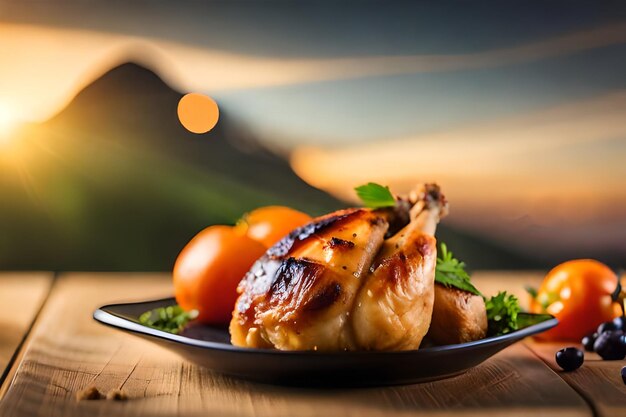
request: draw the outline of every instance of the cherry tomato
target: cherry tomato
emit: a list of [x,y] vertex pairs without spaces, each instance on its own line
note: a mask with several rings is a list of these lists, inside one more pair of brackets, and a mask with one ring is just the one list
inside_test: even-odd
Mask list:
[[176,300],[181,307],[186,310],[198,310],[199,314],[198,319],[204,323],[213,324],[228,324],[232,317],[232,313],[237,296],[236,288],[241,279],[251,267],[254,262],[264,254],[266,247],[259,242],[250,238],[233,227],[227,226],[210,226],[202,231],[191,240],[180,253],[176,261],[173,272],[173,280]]
[[588,259],[569,261],[558,265],[548,273],[540,287],[535,298],[531,303],[531,311],[535,313],[548,313],[553,315],[559,320],[559,324],[554,328],[541,334],[539,338],[547,340],[579,340],[603,322],[612,320],[616,315],[617,310],[612,299],[612,293],[616,290],[618,279],[615,273],[605,265],[597,261]]
[[308,215],[302,212],[283,206],[266,206],[254,210],[243,216],[242,220],[238,223],[236,227],[245,233],[251,238],[261,242],[267,247],[271,247],[282,238],[288,234],[293,230],[310,222],[313,219]]

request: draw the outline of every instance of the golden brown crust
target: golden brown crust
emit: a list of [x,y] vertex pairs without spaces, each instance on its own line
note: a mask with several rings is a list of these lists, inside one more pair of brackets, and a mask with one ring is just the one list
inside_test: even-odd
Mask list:
[[417,349],[428,330],[431,320],[434,297],[433,287],[436,256],[436,240],[431,236],[418,233],[408,243],[391,254],[377,261],[373,270],[360,290],[355,307],[353,320],[354,332],[358,344],[362,349],[383,350],[402,350]]
[[346,324],[360,283],[359,278],[366,273],[383,240],[388,226],[383,214],[366,209],[350,209],[325,216],[304,227],[293,232],[258,261],[240,284],[239,288],[240,296],[237,302],[230,328],[233,344],[254,347],[276,347],[280,349],[320,349],[329,350],[352,349],[354,345],[351,329]]

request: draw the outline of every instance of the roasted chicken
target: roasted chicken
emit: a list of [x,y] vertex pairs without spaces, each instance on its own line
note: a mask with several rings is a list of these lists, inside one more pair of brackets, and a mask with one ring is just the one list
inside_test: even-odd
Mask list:
[[434,235],[438,220],[447,213],[447,202],[435,184],[420,185],[408,198],[398,198],[395,207],[372,210],[364,208],[341,210],[316,219],[311,223],[294,231],[270,249],[254,265],[238,286],[239,295],[230,326],[232,344],[239,346],[288,350],[400,350],[417,349],[430,326],[435,296],[434,277],[437,253]]
[[445,286],[437,283],[435,287],[435,298],[431,324],[427,337],[431,341],[438,345],[463,343],[484,338],[487,333],[488,324],[485,303],[482,297],[460,289]]

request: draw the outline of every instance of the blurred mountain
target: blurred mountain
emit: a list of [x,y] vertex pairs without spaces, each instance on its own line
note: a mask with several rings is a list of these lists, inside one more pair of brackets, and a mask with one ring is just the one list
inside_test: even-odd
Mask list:
[[179,160],[211,173],[215,177],[223,177],[245,183],[247,188],[255,189],[281,202],[294,204],[300,208],[319,211],[335,205],[336,201],[325,193],[311,187],[295,175],[285,160],[264,148],[240,124],[230,119],[227,109],[220,108],[220,121],[212,131],[204,135],[196,135],[183,128],[178,121],[176,109],[182,94],[172,89],[152,71],[136,63],[125,63],[110,70],[79,93],[69,106],[45,124],[52,129],[69,129],[100,132],[94,139],[105,141],[110,145],[124,147],[131,146],[166,155],[171,159]]
[[[316,215],[343,207],[343,203],[305,183],[293,172],[285,159],[266,149],[237,121],[230,118],[228,110],[220,107],[220,121],[212,131],[204,135],[189,134],[178,122],[176,108],[182,94],[172,89],[153,71],[134,63],[126,63],[110,70],[87,86],[58,114],[44,123],[25,127],[14,142],[16,147],[0,157],[0,192],[4,199],[0,207],[0,269],[85,270],[170,270],[178,252],[193,235],[208,225],[218,223],[232,224],[245,212],[261,205],[288,205]],[[475,268],[533,267],[526,260],[486,241],[458,233],[443,226],[438,235]]]

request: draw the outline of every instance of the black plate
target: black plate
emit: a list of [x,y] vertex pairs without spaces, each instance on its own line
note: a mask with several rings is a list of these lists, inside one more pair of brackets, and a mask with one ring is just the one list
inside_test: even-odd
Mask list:
[[482,362],[504,348],[525,337],[539,333],[554,327],[559,322],[551,315],[520,314],[520,329],[512,333],[462,344],[422,348],[418,350],[389,352],[369,351],[345,352],[288,351],[242,348],[231,345],[228,330],[198,324],[189,326],[179,336],[142,325],[136,320],[144,311],[176,304],[173,298],[154,301],[106,305],[93,312],[94,319],[104,324],[124,330],[157,343],[177,353],[192,362],[218,372],[259,382],[285,385],[314,386],[372,386],[417,383],[450,377],[464,372]]

